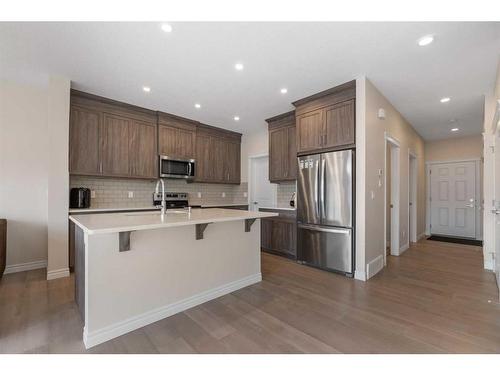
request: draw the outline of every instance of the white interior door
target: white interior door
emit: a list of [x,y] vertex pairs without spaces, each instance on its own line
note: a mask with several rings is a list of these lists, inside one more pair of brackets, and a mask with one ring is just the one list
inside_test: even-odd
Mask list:
[[250,159],[250,183],[249,206],[250,210],[258,211],[259,207],[276,207],[277,201],[277,185],[270,182],[269,179],[269,160],[268,156],[262,156],[260,157],[254,157]]
[[431,214],[430,230],[432,234],[475,238],[476,234],[476,221],[475,217],[476,195],[476,164],[473,160],[468,162],[459,162],[436,164],[432,164],[430,179],[431,194],[430,198]]

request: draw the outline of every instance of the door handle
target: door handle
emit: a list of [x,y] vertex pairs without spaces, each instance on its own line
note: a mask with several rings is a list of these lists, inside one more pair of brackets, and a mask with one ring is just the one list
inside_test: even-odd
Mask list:
[[466,207],[473,208],[474,208],[474,204],[470,203],[472,204],[466,204]]
[[500,209],[492,209],[491,211],[493,214],[500,215]]

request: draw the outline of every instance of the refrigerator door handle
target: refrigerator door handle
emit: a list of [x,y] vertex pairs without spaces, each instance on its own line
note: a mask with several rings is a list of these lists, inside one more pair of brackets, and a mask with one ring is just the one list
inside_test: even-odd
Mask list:
[[325,214],[325,170],[326,160],[321,155],[320,160],[320,165],[318,169],[318,173],[319,177],[318,176],[319,194],[318,200],[319,202],[319,209],[320,223],[323,219]]
[[349,235],[351,233],[351,229],[335,228],[327,228],[310,225],[300,224],[298,224],[298,228],[316,231],[322,232],[333,233],[345,234]]

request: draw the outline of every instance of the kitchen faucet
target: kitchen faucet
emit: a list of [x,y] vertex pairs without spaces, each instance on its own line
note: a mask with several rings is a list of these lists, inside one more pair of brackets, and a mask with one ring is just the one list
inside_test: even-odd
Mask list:
[[165,185],[164,180],[160,178],[157,182],[156,185],[155,190],[155,194],[158,194],[159,192],[159,187],[161,181],[162,188],[161,205],[161,215],[164,215],[166,212],[166,204],[165,189]]

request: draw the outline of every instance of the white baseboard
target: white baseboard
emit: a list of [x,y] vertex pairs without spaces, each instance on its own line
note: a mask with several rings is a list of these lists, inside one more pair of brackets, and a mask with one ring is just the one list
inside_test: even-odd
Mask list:
[[245,287],[262,281],[261,272],[244,278],[198,294],[180,301],[164,306],[155,309],[100,329],[90,333],[87,332],[87,327],[84,327],[83,340],[87,349],[132,331],[173,315],[211,300],[222,296]]
[[405,250],[409,249],[409,242],[405,244],[399,249],[399,255],[402,255],[404,251],[407,251]]
[[47,266],[47,262],[46,260],[42,260],[40,261],[36,261],[17,264],[9,265],[7,265],[5,269],[4,274],[8,274],[26,271],[44,268],[48,267]]
[[366,275],[367,274],[363,271],[361,271],[355,270],[354,277],[356,280],[365,281],[367,280]]
[[426,233],[424,232],[422,233],[417,236],[417,242],[426,236]]
[[51,280],[70,276],[70,273],[69,268],[64,268],[62,269],[47,271],[47,280]]
[[383,269],[384,265],[384,259],[383,255],[380,255],[367,264],[367,279],[369,279],[375,275],[381,270]]

